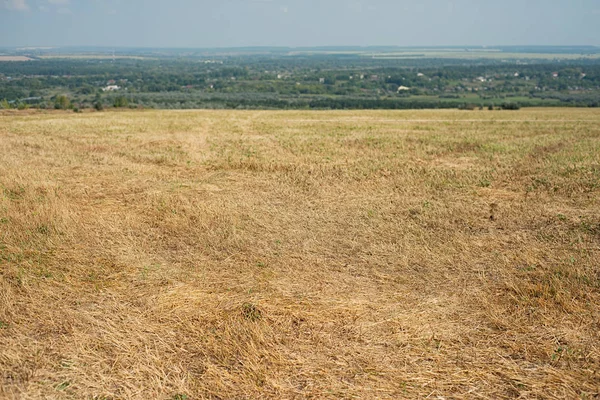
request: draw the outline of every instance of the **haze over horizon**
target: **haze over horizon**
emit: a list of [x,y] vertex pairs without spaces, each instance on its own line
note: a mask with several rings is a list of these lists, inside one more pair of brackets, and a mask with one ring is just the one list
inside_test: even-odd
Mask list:
[[402,1],[380,0],[364,1],[324,0],[238,0],[210,1],[176,0],[169,2],[151,0],[0,0],[0,47],[68,46],[131,47],[174,47],[197,48],[267,46],[301,47],[322,46],[435,46],[492,45],[600,45],[600,5],[597,0],[557,1],[550,2],[535,0],[527,2],[512,0],[482,4],[476,0],[449,0]]

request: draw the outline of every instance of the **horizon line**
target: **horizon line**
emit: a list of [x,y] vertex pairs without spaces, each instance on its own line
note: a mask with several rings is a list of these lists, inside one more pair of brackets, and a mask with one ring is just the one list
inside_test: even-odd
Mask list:
[[467,49],[478,48],[484,49],[489,48],[513,48],[517,47],[532,48],[596,48],[600,49],[600,44],[579,44],[563,45],[541,44],[513,44],[471,45],[467,44],[463,45],[390,45],[383,44],[363,45],[332,45],[304,45],[300,46],[284,45],[255,45],[233,46],[209,46],[205,47],[175,46],[137,46],[83,45],[22,45],[0,46],[1,49],[37,49],[41,50],[79,48],[108,49],[176,49],[199,50],[243,49],[313,49],[336,48],[348,49],[355,48],[399,48],[432,49],[449,48],[458,49],[463,48]]

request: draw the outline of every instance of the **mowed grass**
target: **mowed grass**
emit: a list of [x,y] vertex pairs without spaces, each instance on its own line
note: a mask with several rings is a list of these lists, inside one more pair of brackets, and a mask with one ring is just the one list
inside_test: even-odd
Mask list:
[[0,113],[0,398],[114,399],[395,398],[595,398],[600,392],[600,111],[580,109],[530,109],[518,111],[362,111],[358,112],[262,111],[147,111],[92,113]]

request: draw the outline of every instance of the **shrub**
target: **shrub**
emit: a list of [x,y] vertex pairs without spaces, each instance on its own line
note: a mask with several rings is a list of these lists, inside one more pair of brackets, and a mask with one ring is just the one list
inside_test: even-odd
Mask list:
[[504,110],[520,110],[521,106],[517,103],[512,103],[508,102],[502,104],[501,107]]
[[113,105],[115,108],[128,107],[129,102],[128,99],[122,96],[120,96],[115,98]]
[[464,103],[462,103],[458,105],[458,109],[461,110],[469,110],[471,111],[476,109],[476,106],[472,104]]
[[55,97],[54,102],[54,108],[57,109],[68,109],[72,107],[71,103],[67,96],[63,95],[60,95]]
[[4,98],[1,102],[0,100],[0,109],[8,109],[12,108],[10,103],[5,99]]

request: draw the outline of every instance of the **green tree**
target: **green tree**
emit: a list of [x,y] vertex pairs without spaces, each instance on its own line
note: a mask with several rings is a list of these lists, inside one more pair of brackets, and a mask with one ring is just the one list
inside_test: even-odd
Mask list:
[[127,107],[129,103],[127,99],[123,96],[118,96],[120,97],[116,97],[113,104],[115,108]]
[[1,102],[0,100],[0,109],[10,109],[11,107],[10,103],[5,99],[4,98]]
[[501,105],[501,108],[504,110],[520,110],[520,104],[516,103],[514,103],[506,102]]
[[71,107],[71,103],[68,97],[64,95],[60,95],[55,97],[54,101],[54,105],[55,109],[68,109]]

